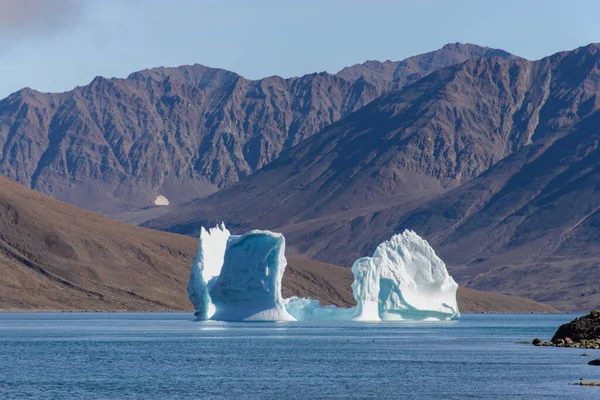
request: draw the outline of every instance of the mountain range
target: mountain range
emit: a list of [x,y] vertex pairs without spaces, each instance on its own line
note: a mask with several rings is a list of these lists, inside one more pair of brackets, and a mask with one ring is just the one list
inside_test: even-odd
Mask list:
[[455,44],[399,62],[371,62],[346,68],[336,74],[318,73],[287,79],[276,76],[254,81],[228,71],[196,65],[173,68],[157,68],[133,73],[126,79],[95,78],[90,84],[64,93],[47,94],[24,88],[0,102],[0,172],[31,188],[78,206],[113,216],[153,205],[158,196],[163,196],[173,205],[210,194],[239,180],[272,161],[281,153],[370,102],[386,91],[409,84],[440,68],[458,63],[474,56],[508,55],[499,51],[473,45]]
[[255,227],[284,231],[298,252],[315,259],[349,265],[354,259],[372,253],[377,244],[407,227],[426,237],[451,267],[451,273],[465,286],[529,296],[567,310],[593,308],[600,304],[597,239],[595,184],[598,110],[600,106],[600,46],[594,44],[569,52],[562,52],[534,62],[515,57],[477,57],[434,72],[406,87],[392,90],[286,152],[261,170],[205,199],[193,201],[145,224],[150,227],[194,235],[200,225],[222,220],[241,229]]
[[[286,79],[273,77],[251,82],[234,73],[198,65],[140,71],[124,79],[96,78],[90,85],[59,94],[42,94],[27,88],[0,101],[0,171],[28,187],[79,206],[156,229],[196,236],[200,226],[223,221],[235,231],[262,228],[285,232],[292,253],[322,261],[349,266],[354,259],[372,253],[377,244],[408,227],[427,239],[438,251],[459,283],[470,287],[531,297],[565,310],[582,310],[600,306],[596,185],[600,80],[600,45],[594,44],[531,61],[494,49],[466,44],[450,44],[439,50],[395,62],[372,61],[342,69],[336,74],[321,73]],[[152,207],[157,196],[168,198],[170,206]]]

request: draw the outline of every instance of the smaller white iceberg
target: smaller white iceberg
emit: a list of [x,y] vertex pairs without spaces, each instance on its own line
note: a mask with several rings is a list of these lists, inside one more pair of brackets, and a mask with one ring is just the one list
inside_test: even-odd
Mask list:
[[444,263],[426,241],[412,231],[406,230],[401,234],[397,234],[387,241],[380,244],[375,251],[373,257],[365,257],[356,261],[352,268],[355,278],[352,288],[357,303],[356,312],[353,319],[366,321],[391,320],[447,320],[460,316],[456,299],[457,284],[448,273]]

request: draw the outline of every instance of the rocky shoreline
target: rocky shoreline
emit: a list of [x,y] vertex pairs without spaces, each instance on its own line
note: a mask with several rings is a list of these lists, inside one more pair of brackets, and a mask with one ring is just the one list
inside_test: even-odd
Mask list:
[[594,349],[600,349],[600,310],[593,310],[590,314],[577,318],[570,322],[560,326],[552,338],[550,342],[543,341],[537,338],[533,340],[532,344],[538,346],[545,346],[568,347]]
[[600,349],[600,339],[592,340],[587,340],[575,341],[568,337],[564,339],[560,338],[555,341],[543,341],[538,338],[533,339],[532,344],[536,346],[541,346],[564,347],[580,348],[591,349]]

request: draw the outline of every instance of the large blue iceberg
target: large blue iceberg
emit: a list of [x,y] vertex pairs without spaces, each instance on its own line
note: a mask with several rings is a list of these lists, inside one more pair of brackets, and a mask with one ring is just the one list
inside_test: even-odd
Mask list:
[[282,234],[256,230],[241,236],[230,237],[227,243],[223,265],[220,275],[210,283],[210,296],[217,309],[211,319],[225,321],[294,321],[293,317],[289,315],[285,308],[281,293],[281,283],[287,262],[284,255],[285,249],[285,240]]
[[234,236],[222,225],[209,230],[201,229],[197,255],[193,265],[188,288],[188,295],[195,308],[195,314],[198,320],[246,321],[266,321],[295,320],[287,313],[281,294],[281,283],[287,262],[284,255],[285,249],[285,240],[282,234],[255,230],[240,236]]
[[188,290],[189,297],[195,307],[195,315],[199,320],[246,321],[324,321],[343,320],[366,321],[427,320],[449,320],[460,316],[456,300],[456,293],[458,286],[448,273],[444,264],[427,242],[411,231],[406,231],[379,245],[373,256],[359,259],[353,265],[354,282],[351,287],[357,303],[356,307],[346,309],[333,306],[320,306],[319,300],[299,298],[281,299],[281,283],[287,262],[285,258],[285,240],[282,234],[256,230],[240,236],[231,236],[223,224],[209,230],[202,229],[199,240],[198,253],[192,269]]

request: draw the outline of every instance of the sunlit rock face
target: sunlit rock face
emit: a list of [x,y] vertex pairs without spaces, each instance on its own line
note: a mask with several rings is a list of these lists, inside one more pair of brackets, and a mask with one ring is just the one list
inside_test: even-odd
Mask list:
[[212,228],[207,231],[203,226],[201,229],[197,253],[195,260],[192,266],[190,279],[188,286],[188,295],[195,308],[195,314],[198,320],[207,320],[213,316],[215,309],[209,294],[209,282],[214,278],[219,276],[223,265],[226,248],[230,233],[222,223],[220,226]]
[[161,195],[158,195],[154,202],[155,205],[160,206],[167,206],[170,204],[169,200],[165,197]]
[[457,284],[448,273],[445,265],[428,243],[412,231],[407,230],[380,244],[372,257],[361,258],[355,262],[352,269],[355,276],[353,292],[358,304],[354,318],[360,320],[393,320],[418,319],[446,320],[460,316],[456,299]]

